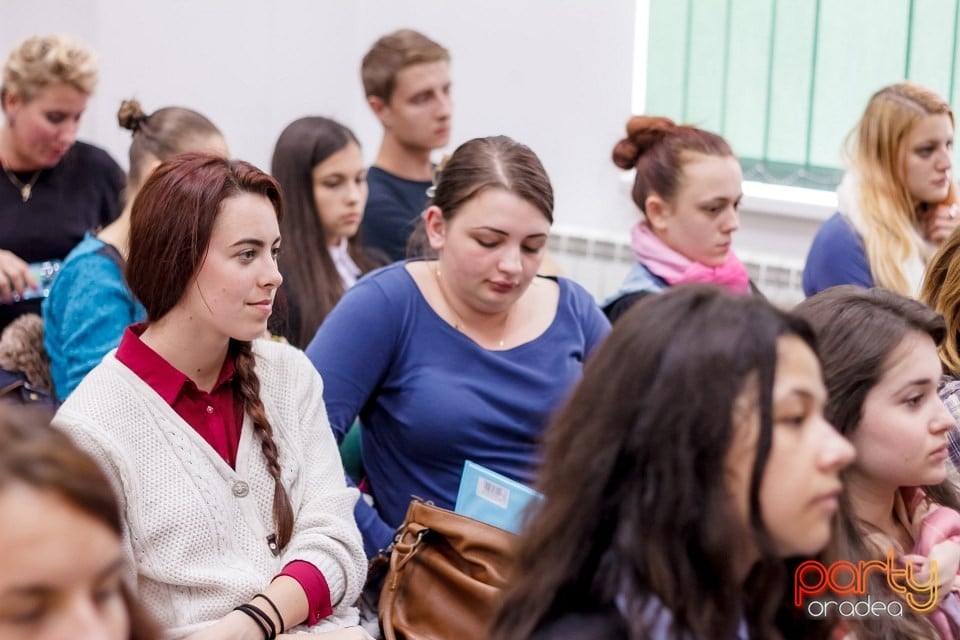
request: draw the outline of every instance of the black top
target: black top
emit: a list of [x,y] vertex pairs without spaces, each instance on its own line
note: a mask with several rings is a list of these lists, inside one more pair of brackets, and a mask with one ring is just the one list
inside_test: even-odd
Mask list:
[[383,252],[392,262],[407,258],[407,242],[428,202],[427,189],[433,184],[429,181],[417,181],[404,179],[375,166],[370,166],[367,176],[369,194],[360,230],[363,246]]
[[[42,170],[33,186],[31,198],[23,203],[20,189],[0,172],[0,249],[10,251],[28,263],[63,259],[82,239],[85,232],[97,229],[116,219],[122,210],[121,193],[125,183],[123,171],[105,150],[77,141],[55,167]],[[27,312],[40,313],[40,299],[11,304],[0,304],[0,331],[16,317]],[[35,172],[12,172],[23,183],[29,183]]]
[[529,640],[627,640],[629,633],[625,622],[615,607],[611,606],[607,609],[591,611],[573,611],[567,612],[555,618],[542,620]]

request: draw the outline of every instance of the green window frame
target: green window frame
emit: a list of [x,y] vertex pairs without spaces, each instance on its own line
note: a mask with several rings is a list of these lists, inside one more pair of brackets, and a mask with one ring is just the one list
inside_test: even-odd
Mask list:
[[842,174],[841,147],[874,91],[907,78],[935,90],[955,106],[960,92],[957,37],[960,26],[960,0],[644,0],[647,7],[645,112],[718,132],[728,140],[743,163],[746,179],[832,190]]

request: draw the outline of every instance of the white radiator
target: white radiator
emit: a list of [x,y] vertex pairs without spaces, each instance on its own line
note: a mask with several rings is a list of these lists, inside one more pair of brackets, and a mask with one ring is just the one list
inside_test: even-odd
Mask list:
[[[552,229],[548,246],[563,275],[581,283],[599,302],[616,291],[635,260],[627,232],[619,234],[582,227],[555,225]],[[751,252],[737,250],[737,255],[746,266],[754,283],[770,301],[788,309],[804,298],[801,285],[802,262]]]

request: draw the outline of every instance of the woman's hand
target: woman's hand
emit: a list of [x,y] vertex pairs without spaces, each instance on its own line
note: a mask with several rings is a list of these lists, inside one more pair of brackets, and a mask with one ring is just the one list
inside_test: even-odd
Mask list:
[[30,272],[28,264],[10,251],[0,249],[0,301],[12,301],[14,294],[21,295],[29,288],[38,285]]
[[941,589],[951,590],[955,581],[960,563],[960,545],[950,540],[946,540],[932,547],[929,557],[915,554],[908,554],[903,557],[904,562],[914,566],[913,579],[919,584],[924,585],[929,583],[931,576],[931,563],[936,563],[936,584]]
[[923,221],[924,235],[925,239],[934,244],[939,245],[950,235],[960,222],[960,205],[956,204],[950,205],[941,204],[936,206],[933,210],[928,211]]
[[[264,636],[263,632],[251,618],[241,611],[234,610],[212,625],[191,634],[184,640],[263,640]],[[279,637],[287,637],[283,635]]]
[[278,640],[302,640],[306,639],[323,640],[374,640],[361,626],[339,629],[334,631],[311,634],[281,634],[277,636]]

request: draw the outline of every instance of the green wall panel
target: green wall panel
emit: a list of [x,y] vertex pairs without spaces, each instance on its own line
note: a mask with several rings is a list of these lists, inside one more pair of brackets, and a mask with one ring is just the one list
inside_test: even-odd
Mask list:
[[[960,28],[960,0],[650,0],[646,112],[664,115],[721,133],[748,164],[757,164],[759,175],[774,180],[830,187],[841,166],[841,146],[873,91],[907,77],[938,91],[954,104],[960,103],[958,32]],[[826,168],[826,179],[817,171]]]

